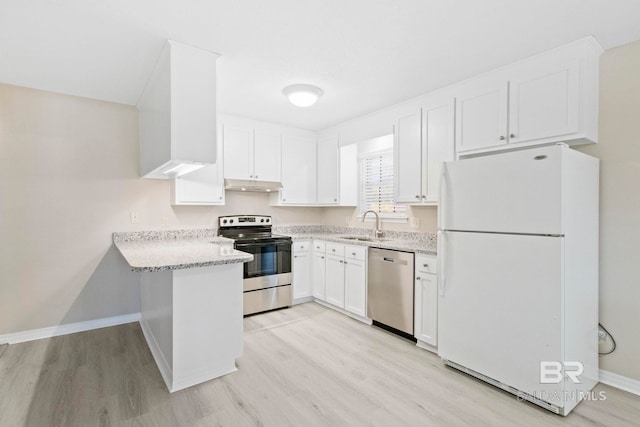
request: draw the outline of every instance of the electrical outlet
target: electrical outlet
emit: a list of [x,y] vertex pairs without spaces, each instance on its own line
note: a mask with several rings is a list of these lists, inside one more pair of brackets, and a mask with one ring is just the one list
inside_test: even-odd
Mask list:
[[130,222],[133,224],[139,224],[140,222],[140,217],[139,212],[135,211],[131,211],[130,214]]
[[409,219],[409,223],[411,228],[418,229],[420,226],[420,219],[416,217],[410,217]]
[[598,335],[598,340],[601,344],[602,343],[606,342],[606,338],[607,338],[606,332],[600,329],[599,328]]

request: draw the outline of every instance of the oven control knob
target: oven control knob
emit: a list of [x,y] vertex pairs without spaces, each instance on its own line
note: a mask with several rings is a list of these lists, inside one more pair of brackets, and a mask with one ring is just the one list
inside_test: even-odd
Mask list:
[[266,222],[270,222],[270,219],[268,218],[267,217]]
[[223,222],[225,224],[229,221],[226,219],[224,219]]
[[259,221],[262,223],[265,221],[264,218]]
[[232,223],[235,221],[232,219],[228,221],[231,223]]

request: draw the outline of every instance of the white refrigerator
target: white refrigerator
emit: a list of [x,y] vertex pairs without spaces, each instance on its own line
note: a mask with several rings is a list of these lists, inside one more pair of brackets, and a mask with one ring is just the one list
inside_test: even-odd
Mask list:
[[598,381],[598,238],[599,160],[563,145],[555,145],[461,160],[445,163],[441,179],[438,250],[439,263],[438,353],[447,364],[562,415],[566,415],[582,400],[592,398],[591,390]]

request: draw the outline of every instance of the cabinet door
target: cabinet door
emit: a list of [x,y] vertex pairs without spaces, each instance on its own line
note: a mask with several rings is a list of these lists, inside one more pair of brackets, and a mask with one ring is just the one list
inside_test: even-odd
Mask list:
[[293,296],[293,300],[304,298],[311,296],[311,268],[309,252],[298,252],[293,254],[293,260],[292,271],[293,275],[292,280]]
[[282,179],[283,189],[281,193],[281,202],[284,204],[316,204],[316,139],[284,135],[282,139]]
[[[208,165],[195,171],[178,177],[172,181],[172,205],[224,205],[225,201],[225,196],[223,172],[223,165],[220,160],[216,164]],[[217,158],[222,160],[222,144],[217,145]],[[218,130],[218,141],[222,132],[221,127]]]
[[264,181],[281,181],[281,138],[280,134],[272,133],[261,131],[255,131],[254,136],[254,179]]
[[451,96],[440,100],[434,100],[423,108],[423,126],[425,153],[425,157],[422,163],[426,166],[423,170],[422,195],[421,193],[422,202],[428,202],[432,203],[438,201],[439,185],[442,165],[444,162],[454,160],[455,155],[454,140],[454,100]]
[[417,109],[397,119],[394,128],[394,194],[396,202],[417,203],[421,202],[421,173],[422,169],[421,126],[421,109]]
[[228,179],[239,179],[248,180],[253,179],[254,172],[253,157],[253,131],[250,129],[227,126],[223,126],[224,154],[224,162],[225,168],[224,173],[224,177]]
[[418,270],[416,278],[415,295],[415,310],[414,308],[415,323],[414,328],[415,338],[433,346],[437,346],[437,302],[438,298],[437,275]]
[[345,278],[344,282],[345,290],[345,309],[348,311],[360,316],[365,317],[366,315],[366,262],[359,260],[349,259],[345,261]]
[[317,152],[317,201],[320,204],[338,204],[339,184],[339,177],[338,168],[339,160],[338,152],[339,154],[338,137],[331,137],[322,139],[318,141]]
[[578,59],[558,61],[546,61],[535,66],[531,65],[524,69],[515,70],[509,84],[509,143],[515,143],[567,135],[578,131],[579,111],[579,70]]
[[325,290],[326,274],[325,270],[326,266],[325,253],[317,253],[313,255],[312,277],[313,287],[313,296],[320,300],[325,301]]
[[456,151],[460,152],[502,145],[507,143],[507,123],[508,83],[504,81],[494,82],[490,80],[482,79],[476,82],[472,83],[456,93]]
[[345,308],[344,301],[344,258],[330,255],[326,255],[326,302],[330,303],[341,308]]

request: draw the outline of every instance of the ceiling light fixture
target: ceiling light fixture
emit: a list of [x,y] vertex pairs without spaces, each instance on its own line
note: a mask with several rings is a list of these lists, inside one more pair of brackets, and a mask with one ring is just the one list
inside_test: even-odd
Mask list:
[[289,85],[283,89],[283,93],[293,105],[300,107],[308,107],[316,103],[323,93],[321,89],[313,85],[301,84]]

